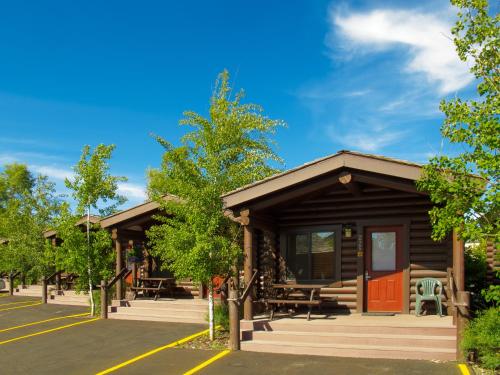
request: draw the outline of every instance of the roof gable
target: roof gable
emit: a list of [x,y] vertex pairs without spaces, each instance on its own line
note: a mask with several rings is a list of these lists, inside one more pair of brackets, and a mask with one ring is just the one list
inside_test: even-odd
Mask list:
[[293,186],[342,168],[346,168],[369,172],[416,181],[420,178],[422,171],[422,166],[418,164],[396,159],[373,155],[349,151],[339,151],[338,153],[325,157],[273,176],[235,190],[225,194],[222,197],[225,208],[229,208],[244,204],[244,203],[279,191]]

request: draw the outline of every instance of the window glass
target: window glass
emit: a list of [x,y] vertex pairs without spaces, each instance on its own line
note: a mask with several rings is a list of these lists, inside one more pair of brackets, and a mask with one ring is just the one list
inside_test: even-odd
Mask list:
[[308,234],[299,234],[295,235],[295,253],[298,254],[307,254],[309,250],[309,247]]
[[371,234],[372,244],[372,271],[391,271],[396,269],[396,232],[374,232]]
[[335,261],[334,249],[335,239],[335,232],[311,232],[311,243],[312,279],[331,279],[334,277]]

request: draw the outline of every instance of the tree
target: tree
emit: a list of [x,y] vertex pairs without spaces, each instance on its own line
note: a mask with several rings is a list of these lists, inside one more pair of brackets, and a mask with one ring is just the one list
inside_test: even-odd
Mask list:
[[455,156],[434,156],[425,167],[423,177],[418,183],[419,188],[429,192],[432,200],[437,205],[429,212],[433,227],[433,239],[443,239],[452,229],[456,229],[463,240],[484,240],[498,242],[500,213],[499,206],[499,175],[500,171],[499,150],[500,143],[499,102],[500,81],[499,70],[500,62],[499,15],[490,16],[487,0],[451,0],[452,4],[459,8],[458,19],[452,31],[457,52],[461,60],[468,62],[477,81],[477,97],[469,100],[457,98],[441,101],[440,108],[446,116],[441,129],[442,136],[452,144],[461,145],[463,151]]
[[18,271],[34,280],[41,276],[46,276],[54,268],[46,258],[44,233],[54,222],[56,216],[59,212],[61,206],[60,197],[55,192],[55,185],[48,181],[47,177],[40,175],[34,176],[28,169],[26,165],[13,163],[5,165],[3,170],[0,174],[0,237],[5,240],[0,256],[0,271],[9,273]]
[[[92,209],[97,210],[100,215],[106,215],[115,211],[118,205],[122,204],[127,200],[117,193],[118,183],[122,181],[127,181],[125,177],[112,176],[109,172],[108,161],[111,157],[115,146],[99,144],[91,153],[90,145],[84,147],[78,164],[73,168],[75,173],[74,178],[65,180],[65,184],[72,192],[72,196],[76,203],[76,215],[72,215],[67,207],[63,212],[58,229],[58,235],[63,240],[61,248],[64,253],[64,261],[67,269],[74,270],[80,277],[80,285],[83,281],[87,282],[91,306],[91,315],[94,315],[95,305],[93,294],[93,286],[103,278],[110,276],[110,266],[114,255],[111,251],[111,239],[108,233],[97,225],[93,229],[90,220]],[[86,234],[82,232],[75,223],[84,215],[86,215]]]
[[[191,278],[195,281],[209,287],[209,307],[210,335],[213,340],[213,277],[217,275],[227,275],[241,254],[238,226],[224,215],[220,196],[225,192],[274,174],[277,170],[270,166],[270,162],[281,163],[281,159],[274,153],[270,137],[283,122],[265,117],[261,106],[241,103],[244,95],[242,90],[232,98],[228,71],[219,74],[211,100],[208,119],[192,111],[186,111],[179,125],[193,129],[181,138],[181,146],[176,146],[157,135],[157,140],[165,149],[160,169],[154,169],[149,172],[149,195],[159,200],[163,209],[170,214],[159,219],[163,222],[151,228],[148,233],[153,253],[163,259],[162,267],[171,270],[177,278]],[[176,195],[181,199],[165,201],[159,198],[168,193]]]

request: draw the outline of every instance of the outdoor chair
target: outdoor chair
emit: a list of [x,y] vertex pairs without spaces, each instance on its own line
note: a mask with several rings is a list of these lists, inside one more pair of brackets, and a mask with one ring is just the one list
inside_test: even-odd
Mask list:
[[[417,281],[415,289],[416,295],[416,316],[421,316],[422,304],[423,301],[434,301],[436,305],[436,309],[439,315],[439,316],[443,316],[442,309],[441,296],[443,292],[443,287],[441,281],[433,278],[424,278]],[[436,288],[440,289],[437,293]]]

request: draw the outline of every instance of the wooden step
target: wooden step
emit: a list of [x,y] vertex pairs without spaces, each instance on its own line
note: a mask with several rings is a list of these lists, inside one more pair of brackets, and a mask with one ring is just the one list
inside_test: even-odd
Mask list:
[[306,332],[282,331],[256,331],[252,333],[252,339],[258,341],[277,341],[298,342],[310,344],[320,343],[323,344],[338,344],[361,345],[372,345],[384,347],[386,346],[393,347],[404,346],[422,348],[432,346],[436,346],[440,348],[456,349],[456,339],[452,336],[439,336],[415,335],[386,334],[348,333],[333,333],[327,332],[310,334]]
[[164,315],[150,314],[146,315],[142,314],[138,314],[133,310],[121,310],[117,312],[108,313],[108,318],[110,319],[133,320],[150,321],[169,322],[184,323],[207,324],[205,319],[189,317],[177,315],[176,316],[170,315]]
[[152,300],[132,300],[128,301],[124,300],[112,300],[112,306],[119,307],[134,307],[141,308],[139,307],[160,309],[177,310],[189,310],[202,312],[204,313],[208,311],[208,302],[204,300],[195,300],[197,299],[189,300],[178,299],[176,300],[167,300],[169,301],[160,300],[156,301]]
[[137,315],[148,316],[154,316],[177,317],[184,317],[190,319],[197,319],[204,320],[206,313],[197,311],[182,309],[159,309],[155,308],[133,307],[111,307],[111,311],[114,313],[120,313]]
[[284,331],[303,332],[311,334],[327,332],[332,333],[378,334],[415,335],[448,336],[456,337],[456,327],[445,323],[440,326],[430,326],[425,324],[409,326],[388,325],[387,323],[381,323],[377,325],[350,324],[327,322],[323,322],[311,320],[310,322],[303,320],[285,319],[271,322],[267,320],[259,321],[241,321],[240,325],[242,330],[267,331]]
[[387,346],[335,343],[337,344],[315,343],[307,343],[284,341],[253,340],[241,342],[241,350],[290,354],[312,355],[346,357],[369,358],[413,359],[422,360],[456,360],[456,350],[449,348],[426,347],[404,346]]

